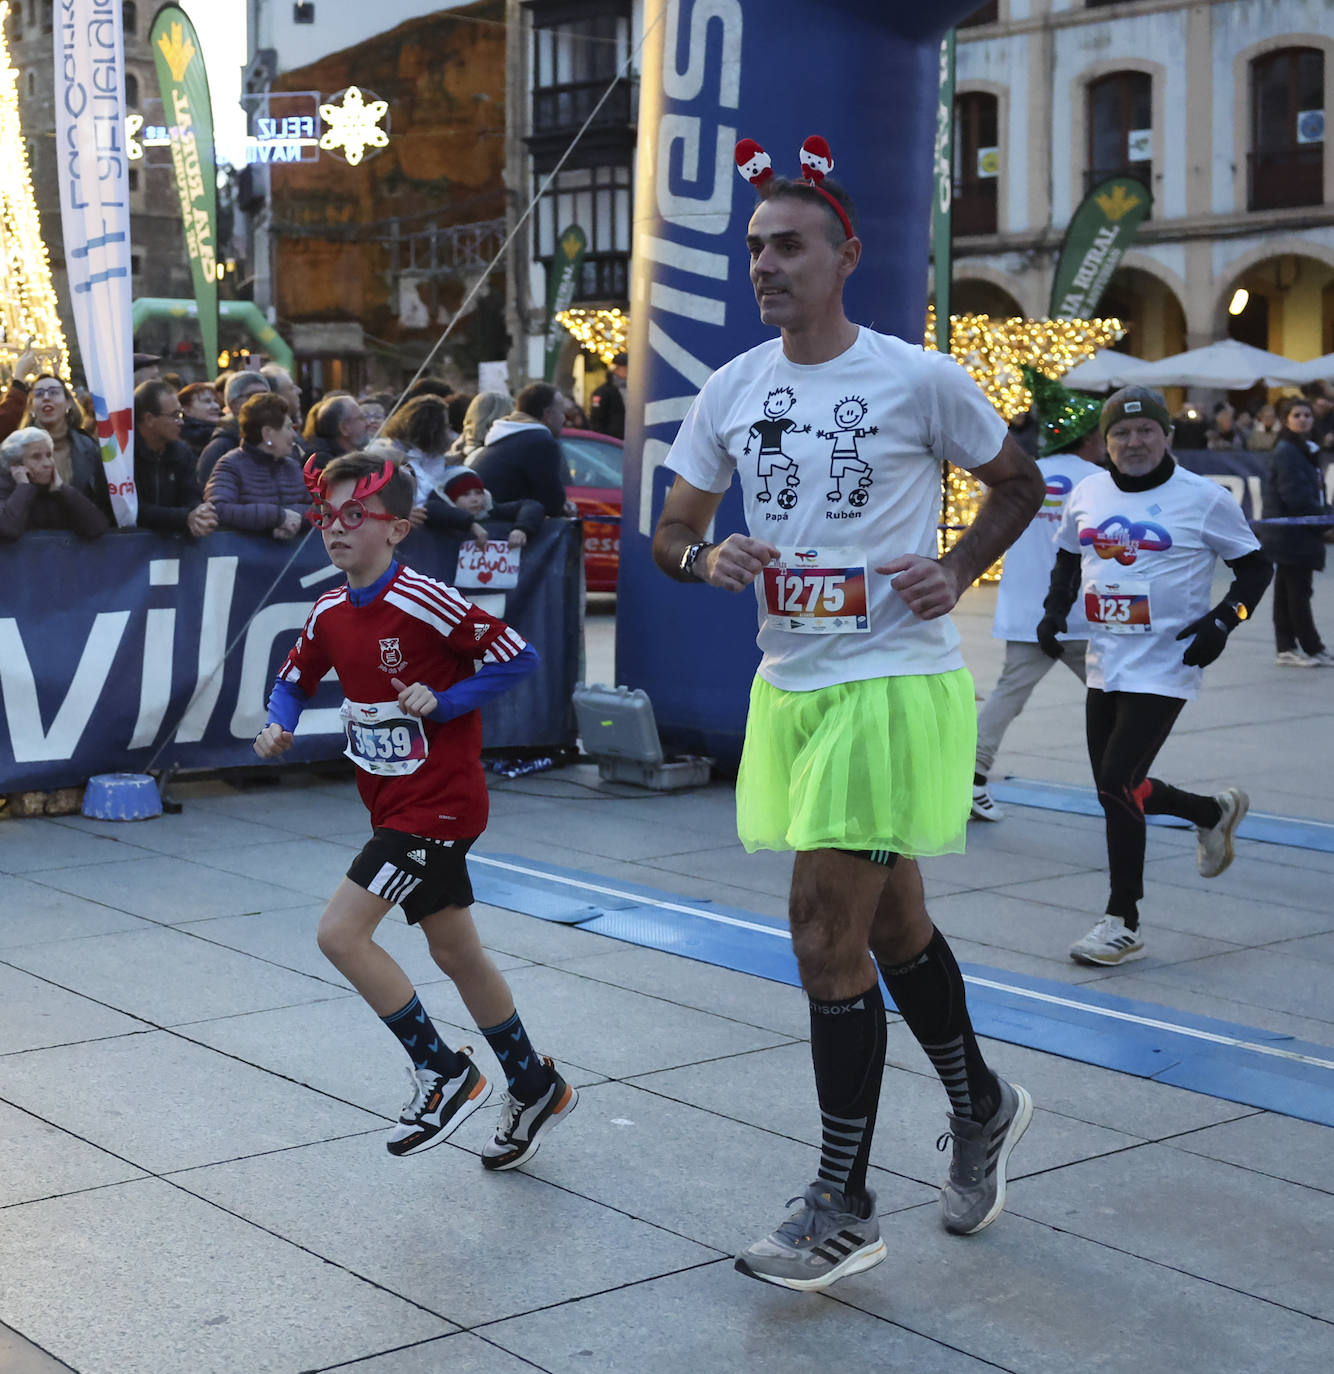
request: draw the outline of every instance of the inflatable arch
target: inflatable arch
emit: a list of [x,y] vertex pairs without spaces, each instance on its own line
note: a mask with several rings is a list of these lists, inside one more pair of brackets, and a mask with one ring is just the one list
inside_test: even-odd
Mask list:
[[[294,366],[294,356],[291,349],[273,328],[258,307],[250,301],[223,301],[218,303],[220,318],[243,326],[262,346],[273,362],[291,372]],[[195,300],[147,297],[141,297],[132,302],[132,327],[136,331],[149,320],[196,318],[198,313]]]

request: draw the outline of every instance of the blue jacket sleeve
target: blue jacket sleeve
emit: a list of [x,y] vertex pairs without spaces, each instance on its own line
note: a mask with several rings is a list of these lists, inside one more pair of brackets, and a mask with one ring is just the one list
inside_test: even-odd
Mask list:
[[297,684],[278,678],[275,682],[268,704],[268,713],[266,725],[276,723],[289,732],[294,731],[307,701],[305,695]]
[[536,650],[528,643],[520,653],[508,661],[483,663],[474,675],[455,684],[444,692],[435,692],[437,706],[430,719],[440,722],[448,721],[479,707],[486,701],[508,690],[536,669],[540,660]]

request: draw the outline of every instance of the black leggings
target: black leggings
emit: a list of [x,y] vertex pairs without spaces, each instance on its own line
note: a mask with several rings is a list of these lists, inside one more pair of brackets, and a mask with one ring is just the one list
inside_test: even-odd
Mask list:
[[1309,568],[1281,564],[1276,566],[1273,584],[1272,599],[1276,646],[1278,652],[1290,651],[1298,647],[1309,656],[1322,652],[1324,646],[1312,616],[1313,574]]
[[1189,793],[1147,776],[1149,770],[1186,702],[1178,698],[1089,688],[1086,700],[1086,733],[1092,771],[1105,818],[1110,880],[1107,914],[1121,917],[1132,930],[1138,927],[1138,900],[1142,898],[1146,837],[1146,814],[1171,814],[1207,829],[1217,824],[1222,814],[1215,798]]

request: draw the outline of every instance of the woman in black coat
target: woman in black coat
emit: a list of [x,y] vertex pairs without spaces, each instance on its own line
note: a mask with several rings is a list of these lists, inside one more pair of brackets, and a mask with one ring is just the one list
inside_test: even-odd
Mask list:
[[[1325,567],[1325,527],[1317,525],[1260,525],[1260,536],[1264,550],[1276,565],[1273,592],[1274,621],[1278,664],[1297,667],[1334,666],[1334,657],[1327,652],[1312,617],[1313,573]],[[1268,458],[1262,486],[1262,519],[1327,514],[1319,447],[1308,438],[1315,418],[1310,403],[1303,397],[1287,397],[1280,403],[1278,412],[1283,432]]]

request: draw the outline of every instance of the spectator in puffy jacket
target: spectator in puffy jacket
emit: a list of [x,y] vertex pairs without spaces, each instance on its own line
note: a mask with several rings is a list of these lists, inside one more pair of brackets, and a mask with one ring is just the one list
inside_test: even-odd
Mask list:
[[556,387],[546,383],[532,383],[518,394],[515,412],[491,425],[485,446],[468,457],[468,465],[476,469],[497,504],[526,499],[538,500],[548,516],[572,514],[575,508],[567,502],[564,484],[565,464],[558,440],[564,426],[565,398]]
[[217,424],[200,455],[196,475],[201,488],[206,488],[214,466],[224,455],[236,449],[242,442],[239,425],[239,414],[246,401],[253,395],[270,394],[271,390],[267,379],[257,372],[247,370],[234,373],[227,380],[224,393],[227,412]]
[[523,547],[540,529],[545,517],[539,501],[528,499],[496,505],[475,470],[466,466],[458,466],[446,470],[439,484],[439,494],[484,529],[487,523],[503,522],[510,527],[503,535],[511,548]]
[[134,467],[138,501],[137,526],[165,533],[187,533],[202,538],[217,528],[217,516],[211,505],[203,501],[195,474],[197,457],[180,438],[184,415],[175,391],[167,381],[161,380],[144,382],[134,391]]
[[50,374],[42,374],[33,384],[21,423],[23,427],[35,426],[46,431],[51,437],[56,470],[61,480],[89,497],[110,523],[113,517],[105,470],[97,440],[83,430],[83,414],[75,396],[61,379]]
[[302,528],[303,510],[311,502],[300,465],[292,455],[296,440],[288,405],[281,396],[267,391],[246,401],[238,418],[243,444],[219,460],[205,488],[205,500],[213,505],[221,528],[269,534],[275,539],[290,540]]
[[43,428],[27,427],[15,431],[0,444],[0,539],[14,540],[30,529],[70,530],[89,540],[99,537],[109,529],[110,521],[84,493],[62,479],[54,459],[51,437]]
[[[1313,573],[1325,568],[1324,528],[1315,525],[1261,525],[1257,528],[1264,551],[1275,564],[1273,599],[1277,662],[1283,666],[1304,667],[1334,666],[1334,656],[1328,654],[1312,617]],[[1268,457],[1262,483],[1262,518],[1321,515],[1327,512],[1319,447],[1309,438],[1315,418],[1313,407],[1306,398],[1286,397],[1277,408],[1284,432]]]

